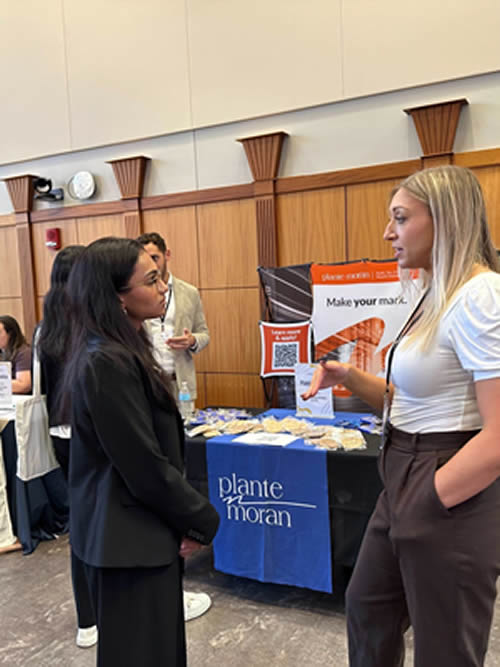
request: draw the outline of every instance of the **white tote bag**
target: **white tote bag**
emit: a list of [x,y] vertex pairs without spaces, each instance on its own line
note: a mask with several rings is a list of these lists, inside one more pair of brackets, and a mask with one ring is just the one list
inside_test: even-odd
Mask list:
[[38,330],[33,345],[33,395],[16,402],[16,411],[15,428],[18,452],[17,467],[17,475],[23,482],[42,476],[58,467],[49,431],[48,415],[45,396],[41,395],[41,371],[37,351]]

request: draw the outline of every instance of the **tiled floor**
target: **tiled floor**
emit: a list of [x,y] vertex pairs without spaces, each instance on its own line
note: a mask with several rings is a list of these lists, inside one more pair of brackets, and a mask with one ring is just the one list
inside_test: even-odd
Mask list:
[[[185,581],[186,590],[207,591],[213,598],[213,607],[207,614],[187,624],[188,646],[188,660],[190,667],[271,667],[283,665],[287,667],[346,666],[345,621],[341,603],[331,596],[296,588],[265,584],[221,574],[213,570],[210,551],[204,551],[188,563]],[[0,665],[7,667],[91,667],[95,664],[95,649],[79,649],[74,645],[75,621],[69,575],[68,542],[66,536],[55,541],[42,543],[32,555],[26,557],[16,553],[0,556]],[[486,667],[500,666],[500,603],[497,603],[497,615],[492,634]],[[404,667],[411,667],[413,662],[409,654]]]

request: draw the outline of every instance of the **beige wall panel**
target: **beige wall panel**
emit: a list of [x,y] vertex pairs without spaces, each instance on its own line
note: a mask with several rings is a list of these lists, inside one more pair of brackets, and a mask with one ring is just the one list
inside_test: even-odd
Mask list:
[[196,373],[197,393],[197,398],[195,402],[195,407],[199,409],[205,408],[207,404],[206,399],[206,373]]
[[[70,150],[67,91],[64,55],[62,9],[60,0],[49,0],[42,4],[37,0],[24,0],[20,2],[5,0],[0,3],[0,42],[1,46],[0,73],[2,100],[0,131],[0,163],[9,163],[40,155]],[[24,173],[18,165],[14,173]]]
[[322,190],[290,194],[277,196],[277,214],[278,262],[280,266],[309,262],[330,262],[341,261],[345,259],[344,188],[333,188]]
[[199,287],[198,250],[196,216],[195,206],[146,211],[143,212],[143,226],[144,232],[157,232],[162,236],[171,252],[171,259],[168,265],[173,275]]
[[[7,227],[14,226],[15,224],[15,214],[13,213],[9,213],[11,214],[0,215],[0,227]],[[11,206],[10,197],[9,199],[9,204],[11,208]]]
[[258,286],[257,261],[257,241],[255,203],[251,199],[197,206],[200,258],[200,284],[202,288],[213,288]]
[[183,0],[106,0],[89,0],[82,2],[75,0],[64,0],[67,41],[68,73],[73,145],[74,149],[179,131],[190,127],[187,49],[185,21],[185,9]]
[[[410,10],[408,4],[399,0],[380,0],[376,2],[364,0],[350,0],[342,4],[343,33],[344,96],[348,98],[498,70],[500,59],[500,3],[495,0],[459,0],[437,3],[433,0],[422,0]],[[442,100],[430,98],[428,103]]]
[[43,309],[44,295],[37,297],[36,301],[37,313],[37,321],[39,321],[43,319]]
[[258,324],[260,317],[259,288],[249,288],[247,289],[210,290],[202,290],[202,299],[205,313],[211,337],[210,344],[201,352],[197,361],[197,371],[215,371],[234,373],[260,373],[260,338]]
[[37,296],[43,296],[48,291],[50,284],[50,274],[53,262],[57,252],[49,248],[45,245],[45,234],[47,229],[56,227],[60,229],[62,249],[66,246],[78,243],[76,221],[73,219],[61,221],[55,221],[44,223],[37,223],[32,225],[32,237],[34,260],[36,287]]
[[193,119],[195,126],[209,125],[323,103],[342,98],[340,37],[340,0],[310,0],[306,3],[299,0],[255,0],[250,3],[245,0],[210,0],[187,0],[190,42]]
[[497,249],[500,249],[500,166],[486,167],[473,170],[480,182],[482,187],[486,203],[487,215],[489,225],[494,243]]
[[22,331],[24,332],[24,320],[22,302],[21,298],[8,298],[0,297],[0,315],[9,315],[15,318],[18,322],[20,326]]
[[19,266],[18,255],[18,247],[16,230],[16,226],[4,226],[0,228],[0,297],[16,297],[21,296],[21,280],[20,271],[22,267]]
[[261,408],[265,407],[265,401],[261,378],[257,375],[217,374],[211,373],[206,375],[207,391],[207,405],[221,407],[252,407]]
[[77,220],[77,243],[87,245],[96,239],[108,236],[112,236],[125,237],[125,226],[122,214],[115,215],[90,217]]
[[390,243],[383,240],[382,236],[389,219],[388,210],[390,191],[400,181],[394,180],[347,186],[347,222],[348,260],[356,260],[364,258],[373,259],[388,259],[392,257],[393,253]]

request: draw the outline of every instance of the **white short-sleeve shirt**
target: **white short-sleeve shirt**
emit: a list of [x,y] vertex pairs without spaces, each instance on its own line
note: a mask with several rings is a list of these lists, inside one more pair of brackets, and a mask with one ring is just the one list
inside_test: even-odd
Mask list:
[[474,430],[481,428],[482,423],[477,404],[474,383],[482,380],[500,377],[500,273],[484,272],[475,276],[460,288],[443,315],[435,341],[431,348],[423,352],[412,342],[405,342],[404,338],[394,352],[391,374],[391,380],[394,386],[394,394],[389,421],[397,428],[413,433]]

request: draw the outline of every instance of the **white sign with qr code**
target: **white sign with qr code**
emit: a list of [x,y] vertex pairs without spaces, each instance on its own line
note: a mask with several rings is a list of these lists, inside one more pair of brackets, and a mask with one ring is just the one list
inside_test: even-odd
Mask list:
[[288,368],[293,368],[299,361],[299,342],[273,342],[273,350],[272,354],[273,358],[272,365],[275,370],[278,370]]

